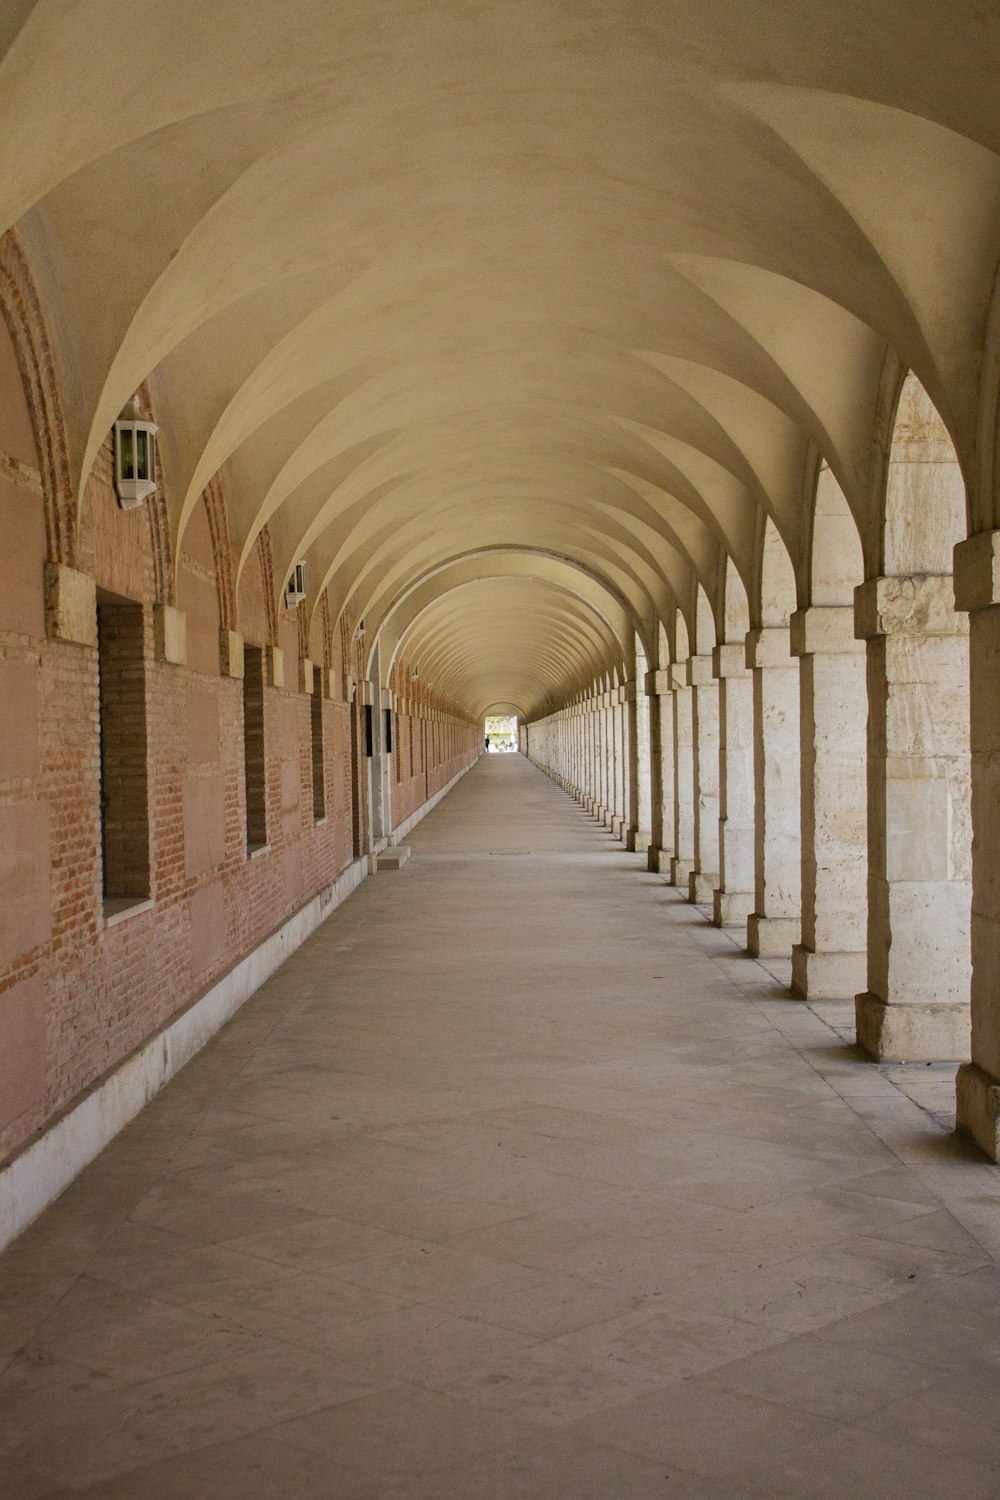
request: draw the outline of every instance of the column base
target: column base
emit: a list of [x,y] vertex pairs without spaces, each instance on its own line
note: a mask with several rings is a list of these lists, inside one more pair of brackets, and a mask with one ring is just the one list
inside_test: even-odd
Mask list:
[[1000,1082],[974,1063],[965,1063],[958,1070],[956,1079],[957,1129],[972,1138],[991,1160],[1000,1162]]
[[670,883],[683,891],[688,890],[689,878],[693,869],[693,863],[688,860],[680,859],[675,856],[670,859]]
[[646,850],[647,864],[647,869],[652,872],[669,876],[670,871],[671,857],[667,851],[661,847],[650,843]]
[[755,895],[745,892],[732,892],[716,889],[713,894],[713,921],[716,926],[727,928],[744,928],[753,910]]
[[719,877],[718,873],[708,873],[698,870],[692,870],[689,876],[688,885],[688,900],[695,904],[703,905],[712,903]]
[[970,1005],[958,1003],[886,1003],[869,991],[855,996],[857,1044],[874,1058],[881,1061],[907,1062],[964,1061],[970,1056]]
[[616,815],[612,815],[610,826],[612,833],[614,837],[623,841],[625,840],[626,826],[623,819]]
[[646,853],[651,843],[651,832],[639,829],[627,829],[626,844],[628,849],[639,854]]
[[798,943],[792,950],[792,992],[802,999],[853,1000],[867,979],[867,955],[863,952],[818,952]]
[[771,918],[752,911],[747,920],[747,950],[752,956],[762,958],[789,958],[795,945],[799,943],[801,932],[800,921],[795,918]]

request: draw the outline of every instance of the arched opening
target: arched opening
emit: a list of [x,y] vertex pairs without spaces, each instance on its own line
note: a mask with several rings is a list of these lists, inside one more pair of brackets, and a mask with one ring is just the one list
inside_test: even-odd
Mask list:
[[846,499],[831,469],[823,462],[817,476],[810,562],[810,605],[792,616],[791,646],[800,661],[802,940],[793,950],[792,989],[803,998],[851,1001],[865,983],[867,841],[865,809],[866,697],[863,645],[854,636],[853,590],[863,575],[861,541]]
[[766,518],[762,530],[758,574],[760,624],[747,637],[747,659],[753,678],[754,760],[754,908],[747,921],[747,950],[756,957],[788,959],[801,934],[800,698],[799,667],[790,650],[789,625],[796,606],[796,586],[791,558],[771,518]]
[[484,723],[484,748],[488,753],[497,754],[516,752],[518,748],[518,722],[516,714],[498,712],[486,715]]
[[896,1060],[964,1059],[968,1055],[971,954],[971,848],[968,617],[954,610],[952,551],[965,532],[966,496],[961,467],[945,425],[919,380],[910,372],[902,384],[886,467],[881,516],[881,572],[857,590],[857,628],[867,642],[868,722],[868,984],[857,1000],[858,1040],[873,1056]]
[[713,914],[716,925],[743,929],[754,908],[754,820],[753,720],[753,684],[746,665],[746,638],[750,622],[747,590],[731,557],[725,563],[724,639],[713,652],[713,675],[718,679],[719,713],[720,806],[719,811],[719,885],[715,891]]

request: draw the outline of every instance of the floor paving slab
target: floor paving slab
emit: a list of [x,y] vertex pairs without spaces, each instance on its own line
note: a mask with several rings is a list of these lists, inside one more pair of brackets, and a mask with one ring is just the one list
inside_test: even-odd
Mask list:
[[515,756],[485,758],[411,835],[406,871],[385,870],[339,909],[0,1261],[0,1495],[12,1500],[514,1500],[892,1500],[1000,1495],[1000,1447],[990,1421],[1000,1402],[1000,1175],[952,1132],[946,1071],[873,1066],[852,1047],[849,1007],[792,1000],[782,962],[755,963],[534,767]]

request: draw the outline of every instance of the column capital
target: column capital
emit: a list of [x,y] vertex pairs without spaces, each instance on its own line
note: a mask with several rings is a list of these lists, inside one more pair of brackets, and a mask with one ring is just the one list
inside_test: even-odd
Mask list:
[[691,656],[686,663],[687,675],[687,685],[692,687],[706,685],[714,680],[713,673],[713,658],[709,655],[696,654]]
[[889,636],[926,637],[933,636],[954,636],[967,633],[968,623],[964,615],[956,612],[952,575],[879,576],[860,585],[855,589],[855,633],[860,640]]
[[97,614],[95,581],[91,576],[57,563],[45,562],[44,567],[44,589],[46,634],[51,639],[92,647],[97,646]]
[[238,679],[244,678],[245,663],[243,635],[229,630],[219,630],[220,666],[221,675]]
[[745,637],[744,649],[746,667],[751,668],[790,668],[796,665],[791,653],[789,628],[785,626],[768,626],[748,631]]
[[741,643],[724,643],[715,647],[712,654],[713,677],[720,679],[747,676],[746,647]]
[[284,653],[281,647],[274,646],[266,646],[265,653],[266,681],[268,686],[278,689],[283,689],[285,685],[284,664]]
[[623,704],[636,701],[636,685],[635,681],[628,681],[621,686],[619,690],[619,701]]
[[955,604],[956,609],[965,612],[972,612],[992,607],[1000,602],[1000,529],[976,534],[955,546],[953,555]]
[[793,656],[818,655],[858,655],[864,652],[864,643],[856,639],[854,627],[854,610],[850,605],[838,606],[815,606],[797,611],[791,616],[789,629],[790,649]]
[[648,696],[666,696],[673,691],[670,669],[662,669],[647,673],[645,677],[645,690]]
[[183,666],[187,665],[187,645],[186,612],[167,604],[159,604],[154,607],[153,615],[154,625],[154,644],[156,660]]

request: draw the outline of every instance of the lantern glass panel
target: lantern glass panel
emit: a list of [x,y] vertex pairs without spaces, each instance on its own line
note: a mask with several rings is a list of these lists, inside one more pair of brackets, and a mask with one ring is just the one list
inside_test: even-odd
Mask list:
[[149,453],[150,445],[148,432],[141,428],[137,428],[135,433],[136,451],[136,478],[140,480],[149,480],[151,476],[151,467],[149,459]]
[[135,462],[134,431],[131,427],[121,426],[118,433],[119,447],[119,459],[120,475],[123,480],[130,480],[135,478]]

